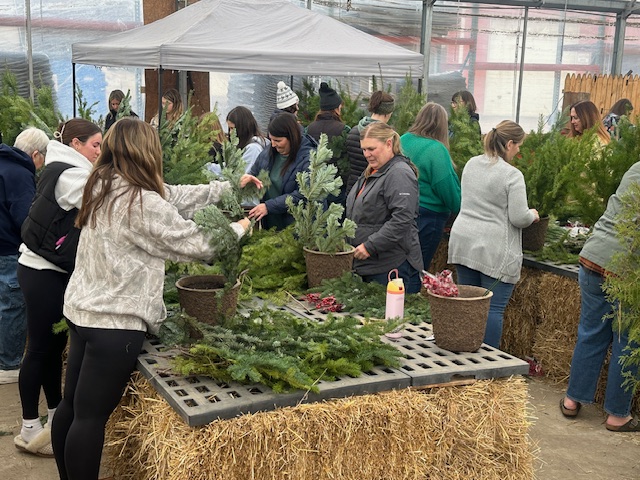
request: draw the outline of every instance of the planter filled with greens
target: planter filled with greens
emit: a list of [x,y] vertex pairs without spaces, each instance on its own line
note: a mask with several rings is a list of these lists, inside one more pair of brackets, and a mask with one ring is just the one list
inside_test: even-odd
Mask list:
[[324,279],[340,277],[345,271],[350,271],[352,267],[354,249],[346,240],[355,236],[356,223],[349,219],[343,219],[344,207],[337,203],[330,203],[326,209],[325,204],[328,195],[338,195],[342,182],[336,166],[327,163],[332,157],[332,151],[327,148],[327,137],[323,133],[316,151],[311,153],[309,171],[298,173],[296,177],[300,192],[305,199],[296,204],[291,197],[287,198],[287,206],[295,220],[294,231],[303,247],[307,269],[308,282],[310,287],[318,286]]

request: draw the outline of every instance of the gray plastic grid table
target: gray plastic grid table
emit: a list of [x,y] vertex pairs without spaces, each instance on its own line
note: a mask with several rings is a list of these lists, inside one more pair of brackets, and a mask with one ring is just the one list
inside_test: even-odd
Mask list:
[[[404,388],[439,384],[463,378],[485,379],[527,374],[529,369],[528,363],[484,344],[476,353],[456,353],[438,348],[432,338],[431,324],[423,323],[418,325],[406,325],[399,340],[383,337],[383,341],[395,345],[403,354],[399,368],[377,367],[357,378],[345,377],[332,382],[319,381],[319,393],[299,391],[287,393],[276,393],[264,385],[242,385],[238,383],[226,383],[204,376],[178,376],[171,371],[171,358],[176,355],[176,350],[166,349],[158,340],[146,340],[138,360],[138,369],[152,384],[160,394],[190,426],[201,426],[217,419],[229,419],[243,414],[273,410],[277,408],[357,395],[363,395]],[[324,315],[315,311],[309,311],[298,304],[280,308],[302,316],[316,318],[321,321]]]
[[578,278],[579,264],[562,264],[546,261],[540,261],[531,255],[523,255],[523,266],[540,270],[556,274],[557,275],[566,277],[577,280]]

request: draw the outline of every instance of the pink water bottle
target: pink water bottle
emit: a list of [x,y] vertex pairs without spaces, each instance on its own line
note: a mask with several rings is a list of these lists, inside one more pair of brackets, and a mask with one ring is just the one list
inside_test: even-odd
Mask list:
[[[386,297],[386,302],[385,319],[399,318],[403,318],[404,312],[404,304],[405,290],[402,277],[399,277],[398,269],[392,269],[388,275],[388,281]],[[395,278],[391,278],[392,273],[395,273]]]

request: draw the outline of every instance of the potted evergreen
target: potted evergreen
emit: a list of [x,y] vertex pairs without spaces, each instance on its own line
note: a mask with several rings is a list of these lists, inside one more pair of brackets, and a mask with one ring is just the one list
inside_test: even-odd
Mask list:
[[340,277],[345,271],[350,271],[352,267],[354,249],[346,240],[355,236],[356,223],[349,219],[343,219],[344,207],[340,204],[332,203],[326,208],[326,199],[330,194],[337,195],[342,184],[342,180],[338,175],[337,166],[327,163],[333,156],[332,151],[327,148],[327,136],[322,133],[317,150],[311,153],[309,171],[298,173],[296,177],[300,192],[304,199],[296,204],[291,197],[287,198],[287,204],[289,211],[294,218],[294,231],[303,247],[307,269],[308,283],[310,287],[318,286],[324,279]]
[[575,202],[569,202],[569,187],[573,179],[564,173],[567,165],[573,164],[576,169],[575,176],[584,170],[584,165],[593,156],[594,138],[587,133],[581,137],[571,138],[562,134],[558,124],[548,133],[543,132],[544,123],[541,116],[537,131],[528,134],[520,149],[520,153],[515,160],[515,166],[521,170],[525,180],[529,207],[538,209],[540,221],[523,230],[523,250],[538,251],[544,246],[550,215],[564,221],[575,216]]
[[245,173],[245,164],[241,150],[237,148],[238,140],[236,134],[232,133],[230,141],[223,142],[222,151],[217,154],[216,161],[221,167],[220,180],[228,180],[234,188],[221,199],[219,206],[210,205],[194,213],[194,221],[211,236],[211,243],[215,245],[220,253],[215,266],[216,274],[210,272],[184,276],[175,283],[181,307],[190,315],[205,323],[216,324],[220,319],[230,317],[235,313],[244,272],[240,272],[240,263],[243,245],[247,242],[247,235],[238,242],[236,234],[228,223],[245,217],[241,201],[256,197],[258,193],[253,183],[240,190],[240,177]]

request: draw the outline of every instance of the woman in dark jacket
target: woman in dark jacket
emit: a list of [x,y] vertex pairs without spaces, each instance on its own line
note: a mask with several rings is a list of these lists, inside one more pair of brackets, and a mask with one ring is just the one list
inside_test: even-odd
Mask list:
[[333,142],[334,138],[344,136],[345,139],[350,129],[342,120],[341,113],[343,102],[339,94],[326,83],[322,82],[319,89],[320,105],[320,111],[317,113],[314,121],[307,126],[307,133],[318,143],[322,133],[327,134],[328,146],[333,152],[331,163],[338,168],[338,173],[344,182],[337,196],[330,195],[327,200],[330,203],[338,203],[344,206],[346,198],[347,181],[349,173],[348,164],[343,166],[341,160],[346,152],[346,146],[343,140],[339,142]]
[[249,211],[249,218],[261,221],[265,228],[275,227],[280,230],[293,223],[293,217],[289,214],[286,204],[286,197],[291,196],[298,202],[302,197],[299,192],[296,180],[296,173],[308,170],[310,152],[317,147],[316,142],[308,135],[301,134],[295,115],[288,113],[280,113],[269,123],[268,131],[272,146],[262,151],[251,168],[248,174],[256,176],[264,169],[269,173],[271,184],[267,189],[260,203]]
[[391,95],[383,91],[377,91],[372,94],[367,108],[372,115],[366,116],[359,121],[358,125],[353,127],[348,134],[346,145],[350,167],[350,172],[347,184],[347,195],[361,174],[366,168],[368,164],[361,147],[360,142],[360,132],[371,123],[378,121],[382,122],[386,124],[390,119],[395,107],[394,99]]
[[418,293],[421,286],[419,274],[423,269],[423,265],[416,219],[418,212],[419,193],[415,167],[401,153],[399,135],[387,123],[375,122],[361,132],[361,143],[368,165],[348,195],[346,208],[347,217],[357,223],[356,235],[352,242],[355,249],[354,271],[366,282],[376,282],[387,285],[389,271],[396,268],[404,282],[407,293]]

